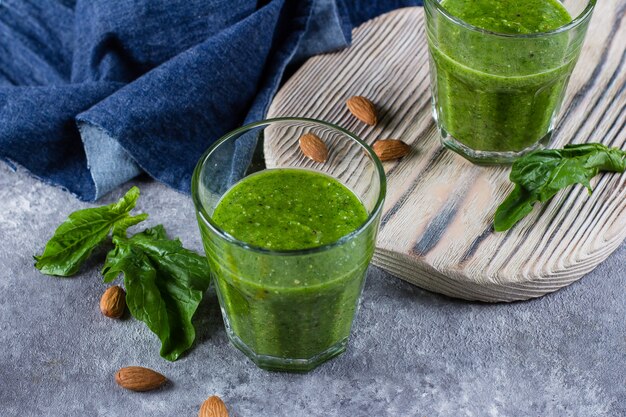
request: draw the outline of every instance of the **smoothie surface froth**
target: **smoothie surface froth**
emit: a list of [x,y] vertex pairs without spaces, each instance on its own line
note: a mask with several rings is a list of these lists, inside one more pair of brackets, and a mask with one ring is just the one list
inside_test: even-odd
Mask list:
[[444,0],[441,4],[449,13],[463,21],[477,27],[493,32],[509,34],[528,34],[552,31],[571,22],[572,18],[563,5],[557,0]]
[[215,223],[232,236],[241,241],[259,247],[276,250],[295,250],[312,248],[332,243],[357,229],[366,221],[368,214],[365,208],[353,192],[332,177],[318,172],[301,169],[271,169],[246,177],[223,196],[212,216]]

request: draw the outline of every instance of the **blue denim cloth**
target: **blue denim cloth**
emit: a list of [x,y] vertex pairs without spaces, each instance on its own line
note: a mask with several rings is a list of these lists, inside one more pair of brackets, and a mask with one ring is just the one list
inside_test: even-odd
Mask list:
[[191,172],[203,151],[221,135],[246,122],[262,119],[282,79],[310,56],[349,45],[351,28],[372,17],[395,8],[418,4],[417,0],[132,0],[0,0],[0,158],[12,164],[19,164],[44,181],[63,187],[84,200],[94,200],[143,171],[158,180],[183,192],[189,192]]

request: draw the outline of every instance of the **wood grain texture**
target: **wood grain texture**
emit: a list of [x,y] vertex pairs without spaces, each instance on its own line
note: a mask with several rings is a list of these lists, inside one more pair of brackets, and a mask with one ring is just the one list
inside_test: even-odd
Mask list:
[[[377,247],[373,262],[397,276],[426,289],[460,298],[493,302],[529,299],[554,291],[580,278],[604,260],[626,237],[626,175],[602,174],[593,180],[594,193],[590,197],[581,185],[561,191],[550,203],[541,205],[509,232],[496,234],[491,227],[495,209],[513,187],[508,180],[509,167],[478,167],[442,147],[431,115],[428,58],[422,8],[408,8],[395,11],[363,24],[353,32],[353,46],[345,50],[312,58],[284,85],[272,103],[268,117],[291,116],[318,118],[347,128],[371,144],[377,139],[396,138],[411,144],[412,152],[401,161],[385,162],[388,190]],[[571,78],[553,144],[557,148],[567,143],[598,142],[625,148],[626,25],[624,21],[626,1],[598,1],[578,65]],[[351,95],[362,95],[371,99],[379,110],[379,123],[371,128],[350,115],[344,103]],[[265,139],[265,157],[269,166],[284,158],[294,158],[293,142]]]

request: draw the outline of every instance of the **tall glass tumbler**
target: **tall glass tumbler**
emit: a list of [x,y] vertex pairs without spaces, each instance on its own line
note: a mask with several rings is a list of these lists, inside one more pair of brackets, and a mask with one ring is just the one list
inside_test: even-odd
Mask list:
[[450,14],[445,8],[445,0],[425,0],[426,31],[429,48],[433,115],[440,133],[443,145],[455,151],[473,162],[485,164],[508,163],[533,150],[547,145],[552,137],[556,117],[560,109],[569,79],[579,55],[596,0],[565,0],[561,3],[574,19],[569,23],[549,32],[524,34],[505,34],[491,32],[471,25]]
[[[232,343],[261,368],[282,371],[308,371],[345,350],[364,281],[366,270],[373,254],[385,192],[386,183],[382,165],[369,146],[349,132],[327,123],[308,119],[283,118],[263,121],[245,126],[226,135],[208,150],[197,163],[192,182],[192,194],[205,251],[210,265],[228,337]],[[242,179],[260,171],[278,168],[303,168],[329,175],[350,189],[359,199],[369,214],[366,221],[352,232],[327,245],[308,249],[279,251],[253,246],[235,238],[217,225],[212,216],[223,195]],[[323,163],[314,162],[303,155],[298,145],[299,138],[305,133],[313,133],[323,140],[330,152],[328,160]]]

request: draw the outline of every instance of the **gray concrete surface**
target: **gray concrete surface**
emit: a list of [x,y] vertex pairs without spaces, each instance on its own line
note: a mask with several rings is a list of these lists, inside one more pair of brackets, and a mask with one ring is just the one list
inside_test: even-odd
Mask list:
[[[423,291],[372,267],[348,352],[306,375],[270,373],[257,369],[227,342],[214,293],[207,295],[196,316],[198,335],[194,348],[178,362],[170,363],[158,357],[159,342],[141,322],[128,318],[119,322],[102,317],[97,304],[104,288],[99,271],[104,251],[75,278],[60,279],[41,275],[33,266],[32,254],[39,253],[56,227],[71,211],[88,206],[62,191],[36,181],[21,170],[15,173],[0,165],[0,402],[0,416],[196,416],[200,404],[209,395],[218,394],[225,400],[233,417],[274,416],[443,416],[583,416],[626,416],[626,247],[625,243],[604,263],[580,281],[560,291],[537,300],[506,305],[492,305],[460,301]],[[149,225],[164,223],[171,236],[179,236],[187,247],[202,249],[190,199],[150,180],[138,180],[142,193],[138,208],[150,214]],[[172,382],[159,391],[135,394],[118,387],[113,380],[117,368],[130,365],[144,365],[166,374]],[[113,201],[126,191],[128,185],[106,197],[103,202]]]

